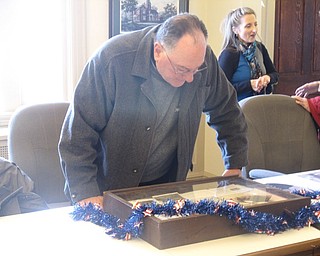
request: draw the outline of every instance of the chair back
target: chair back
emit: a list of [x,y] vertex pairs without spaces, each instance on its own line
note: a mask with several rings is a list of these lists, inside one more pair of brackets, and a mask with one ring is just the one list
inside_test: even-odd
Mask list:
[[69,104],[65,102],[53,103],[31,105],[22,107],[15,112],[9,122],[8,148],[9,156],[9,160],[17,164],[34,182],[35,189],[34,192],[40,195],[48,204],[64,202],[68,201],[64,193],[64,184],[65,180],[61,170],[60,161],[58,153],[58,143],[62,126]]
[[246,169],[247,175],[251,169],[262,169],[282,172],[286,174],[316,169],[320,169],[320,147],[314,122],[311,115],[304,109],[296,103],[294,99],[287,95],[275,94],[269,95],[260,95],[247,98],[239,102],[245,116],[248,126],[248,134],[249,148],[248,157],[249,163]]

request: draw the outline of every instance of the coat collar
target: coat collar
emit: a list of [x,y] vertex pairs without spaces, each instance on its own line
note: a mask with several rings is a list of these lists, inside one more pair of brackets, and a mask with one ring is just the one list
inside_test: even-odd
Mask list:
[[142,38],[137,50],[133,65],[132,71],[132,75],[147,79],[150,77],[151,59],[153,62],[153,49],[154,39],[157,31],[160,25],[158,25],[150,28],[146,28],[147,31]]

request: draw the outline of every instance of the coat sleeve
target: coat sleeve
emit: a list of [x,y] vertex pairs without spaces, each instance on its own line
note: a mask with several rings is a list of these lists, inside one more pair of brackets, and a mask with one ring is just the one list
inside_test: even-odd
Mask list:
[[105,99],[104,89],[105,83],[104,78],[99,63],[99,58],[95,57],[88,62],[77,85],[74,95],[74,98],[70,105],[63,125],[58,148],[59,148],[60,159],[63,173],[66,181],[65,194],[74,202],[87,198],[100,195],[101,194],[97,180],[98,170],[98,164],[100,160],[98,152],[101,152],[101,145],[99,139],[99,133],[103,130],[107,123],[107,118],[108,114],[106,109],[109,101]]
[[206,101],[204,112],[206,113],[208,125],[217,131],[217,141],[222,153],[224,161],[224,165],[226,169],[237,168],[243,167],[247,165],[247,151],[248,147],[247,134],[247,126],[244,115],[238,103],[235,89],[234,89],[219,66],[213,53],[212,68],[209,69],[213,72],[208,76],[210,80],[210,86],[209,95]]

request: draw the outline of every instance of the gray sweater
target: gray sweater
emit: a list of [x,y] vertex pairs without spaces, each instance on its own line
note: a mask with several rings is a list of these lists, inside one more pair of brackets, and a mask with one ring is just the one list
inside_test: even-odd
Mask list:
[[[93,56],[88,62],[81,76],[65,119],[59,144],[59,151],[62,167],[66,180],[66,194],[75,202],[85,198],[100,195],[106,190],[138,186],[141,180],[151,146],[157,118],[154,106],[148,95],[148,88],[151,82],[151,61],[153,49],[153,40],[157,27],[155,27],[116,36],[107,41]],[[243,115],[237,102],[236,93],[219,67],[215,55],[208,45],[205,60],[207,70],[195,74],[193,82],[187,83],[181,87],[180,110],[178,120],[177,164],[171,168],[175,170],[172,181],[184,181],[192,164],[192,157],[202,111],[207,114],[207,123],[218,132],[217,140],[222,152],[225,168],[241,168],[247,164],[247,140],[246,136],[247,126]]]

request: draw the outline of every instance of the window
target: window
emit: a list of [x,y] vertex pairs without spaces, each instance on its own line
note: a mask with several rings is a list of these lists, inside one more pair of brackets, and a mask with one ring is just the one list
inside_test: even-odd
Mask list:
[[1,39],[0,54],[0,112],[2,119],[8,117],[8,113],[12,112],[21,105],[27,104],[67,100],[66,90],[67,86],[66,68],[67,60],[67,45],[66,34],[67,22],[66,18],[67,0],[0,0],[0,35]]
[[77,82],[88,58],[108,37],[108,0],[0,0],[0,130],[0,137],[2,133],[2,127],[6,127],[12,112],[22,105],[28,104],[57,101],[66,101],[70,100]]

